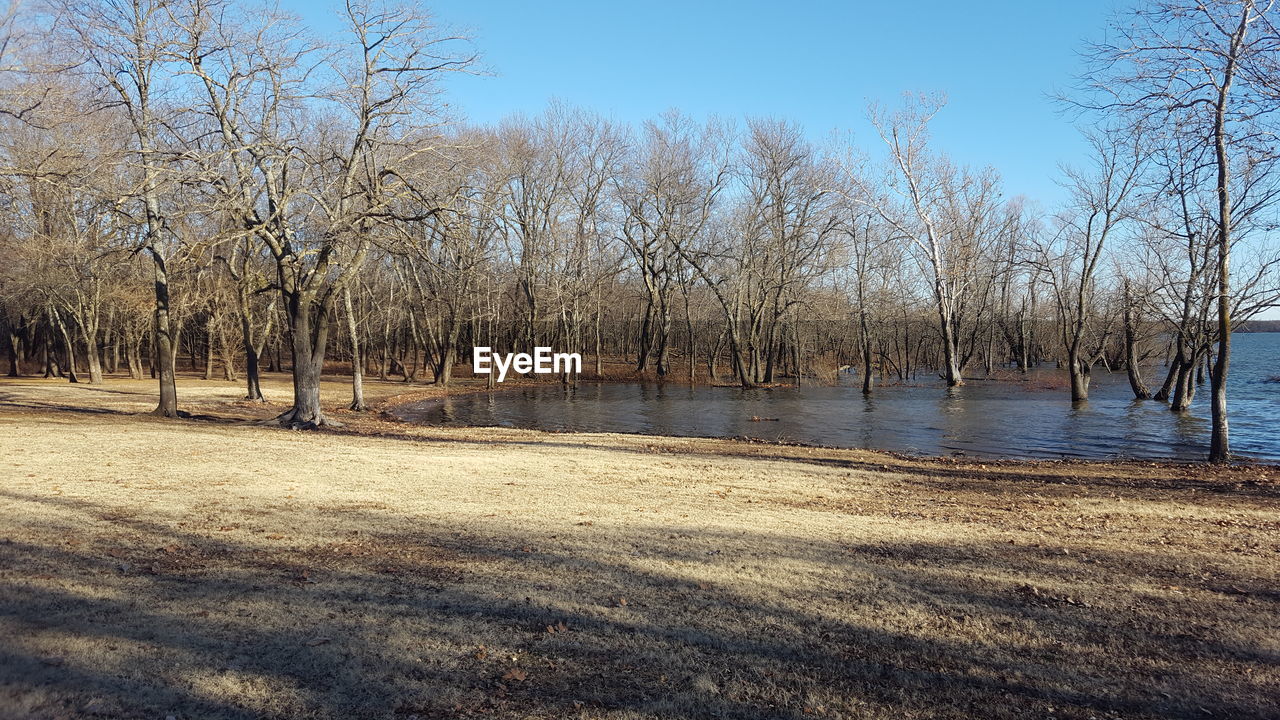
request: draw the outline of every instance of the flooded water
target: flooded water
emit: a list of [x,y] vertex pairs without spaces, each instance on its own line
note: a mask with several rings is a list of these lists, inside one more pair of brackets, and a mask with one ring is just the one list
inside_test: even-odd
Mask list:
[[[614,432],[710,437],[741,437],[839,447],[880,449],[932,456],[958,454],[982,457],[1037,458],[1156,458],[1200,459],[1206,455],[1209,433],[1209,386],[1201,386],[1190,413],[1175,414],[1162,402],[1133,400],[1124,373],[1109,374],[1095,369],[1089,402],[1072,407],[1062,371],[1040,370],[1021,380],[970,380],[964,387],[948,390],[939,383],[881,387],[865,398],[851,375],[846,386],[754,389],[648,384],[584,384],[575,390],[557,384],[453,397],[406,406],[398,414],[407,421],[431,424],[519,427],[561,431]],[[1280,383],[1267,381],[1280,373],[1280,333],[1235,334],[1229,392],[1233,452],[1242,456],[1271,461],[1280,460]],[[1147,383],[1157,388],[1165,370],[1159,367],[1148,370]]]

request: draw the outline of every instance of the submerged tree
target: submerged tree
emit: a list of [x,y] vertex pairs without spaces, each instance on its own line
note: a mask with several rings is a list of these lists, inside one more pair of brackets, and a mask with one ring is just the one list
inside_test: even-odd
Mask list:
[[[1159,0],[1146,4],[1112,24],[1113,39],[1090,48],[1091,66],[1084,79],[1088,95],[1080,104],[1130,120],[1132,126],[1166,127],[1180,136],[1168,139],[1195,156],[1197,147],[1207,149],[1213,171],[1212,188],[1216,201],[1212,210],[1217,347],[1212,370],[1212,433],[1209,457],[1212,462],[1226,462],[1230,456],[1226,387],[1230,361],[1232,318],[1231,253],[1238,232],[1236,212],[1244,202],[1255,207],[1275,197],[1272,173],[1276,156],[1270,115],[1280,107],[1280,75],[1276,61],[1280,58],[1280,34],[1274,25],[1275,11],[1271,0]],[[1245,162],[1251,165],[1252,180],[1242,187],[1235,174]]]
[[[1034,246],[1029,259],[1052,292],[1058,315],[1058,325],[1065,353],[1073,403],[1087,400],[1091,371],[1105,348],[1105,333],[1098,333],[1098,274],[1108,244],[1132,212],[1130,201],[1141,176],[1143,163],[1140,140],[1096,134],[1088,137],[1092,149],[1091,168],[1065,170],[1067,188],[1070,194],[1070,204],[1057,218],[1057,228],[1047,243]],[[1090,348],[1086,344],[1091,327],[1095,330]]]

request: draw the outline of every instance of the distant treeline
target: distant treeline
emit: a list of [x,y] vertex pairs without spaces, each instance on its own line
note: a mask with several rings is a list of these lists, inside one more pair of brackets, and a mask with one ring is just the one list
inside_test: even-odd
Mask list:
[[1247,333],[1280,332],[1280,320],[1249,320],[1238,327],[1234,332]]

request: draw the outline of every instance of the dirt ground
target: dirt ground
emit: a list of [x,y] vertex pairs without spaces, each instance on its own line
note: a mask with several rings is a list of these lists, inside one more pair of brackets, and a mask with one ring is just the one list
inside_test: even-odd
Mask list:
[[[197,418],[165,421],[142,414],[155,405],[153,383],[113,379],[98,387],[34,379],[0,380],[0,718],[966,718],[1280,718],[1280,468],[1260,466],[1215,470],[1193,465],[947,462],[878,454],[708,440],[410,426],[334,409],[345,428],[301,433],[252,424],[288,403],[287,378],[270,377],[267,407],[239,401],[240,385],[182,378],[179,399]],[[402,384],[370,382],[369,397],[385,404],[407,389]],[[326,403],[343,405],[347,386],[336,380],[325,387]]]

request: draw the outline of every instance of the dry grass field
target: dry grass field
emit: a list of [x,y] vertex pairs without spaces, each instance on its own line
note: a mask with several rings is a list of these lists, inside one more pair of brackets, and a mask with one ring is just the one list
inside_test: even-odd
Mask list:
[[[196,419],[168,422],[141,414],[152,407],[152,383],[113,380],[96,387],[41,380],[0,380],[0,718],[245,718],[1280,718],[1280,488],[1277,469],[1128,464],[945,462],[879,454],[673,438],[414,427],[340,411],[344,429],[300,433],[255,425],[289,398],[286,379],[267,382],[272,408],[239,402],[240,385],[182,378],[179,398]],[[372,382],[370,396],[385,402],[405,386]],[[342,405],[347,387],[336,380],[325,392],[334,406]]]

